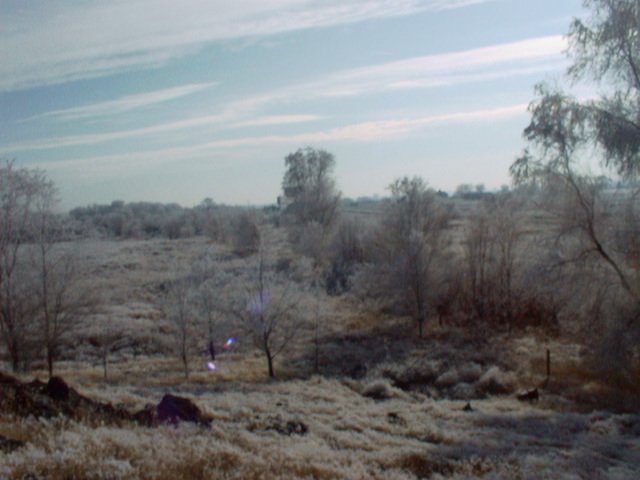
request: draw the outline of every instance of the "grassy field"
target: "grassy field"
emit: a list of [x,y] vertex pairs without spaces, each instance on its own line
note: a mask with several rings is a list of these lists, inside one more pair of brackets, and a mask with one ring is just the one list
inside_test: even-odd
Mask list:
[[[101,309],[76,329],[55,372],[84,395],[135,410],[158,402],[166,392],[189,397],[213,420],[211,428],[190,425],[147,427],[133,425],[91,425],[62,418],[46,419],[0,414],[0,435],[27,443],[21,448],[0,455],[0,478],[106,478],[184,479],[207,478],[267,479],[284,478],[342,479],[481,478],[607,478],[636,479],[640,474],[640,414],[613,413],[626,405],[580,366],[581,349],[576,345],[531,333],[480,339],[454,326],[430,324],[425,338],[417,339],[412,321],[373,311],[353,297],[322,297],[322,318],[318,346],[319,372],[315,372],[314,329],[305,329],[276,364],[277,380],[268,380],[264,356],[240,336],[236,350],[219,355],[217,372],[206,370],[206,353],[193,350],[190,378],[185,379],[173,346],[172,327],[163,314],[162,290],[206,251],[216,258],[216,268],[232,273],[248,267],[247,259],[235,257],[229,248],[198,239],[105,241],[89,240],[72,246],[88,272],[86,282],[101,295]],[[109,356],[108,378],[104,381],[100,354],[90,340],[106,325],[117,325],[123,335]],[[536,404],[516,400],[518,391],[542,385],[545,379],[545,349],[553,351],[553,373]],[[23,380],[47,379],[46,371],[38,368]],[[279,255],[290,255],[282,242]],[[304,431],[289,426],[304,425]]]

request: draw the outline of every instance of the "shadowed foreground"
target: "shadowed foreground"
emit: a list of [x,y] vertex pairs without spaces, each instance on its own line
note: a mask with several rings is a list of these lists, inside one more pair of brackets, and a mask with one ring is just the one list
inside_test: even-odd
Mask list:
[[[547,410],[544,406],[519,402],[510,396],[471,401],[473,411],[464,411],[465,401],[431,400],[419,393],[406,393],[381,381],[376,387],[354,380],[332,380],[313,376],[310,380],[263,384],[231,384],[223,391],[200,385],[187,394],[212,421],[210,428],[187,422],[149,427],[132,424],[90,426],[87,422],[58,417],[49,419],[6,415],[0,423],[0,434],[27,444],[1,455],[0,477],[5,478],[154,478],[159,479],[194,478],[308,478],[331,479],[356,478],[398,479],[423,478],[637,478],[640,462],[640,416],[599,412],[585,414]],[[121,398],[134,398],[137,394],[122,388],[117,391]],[[382,394],[370,399],[372,390]]]

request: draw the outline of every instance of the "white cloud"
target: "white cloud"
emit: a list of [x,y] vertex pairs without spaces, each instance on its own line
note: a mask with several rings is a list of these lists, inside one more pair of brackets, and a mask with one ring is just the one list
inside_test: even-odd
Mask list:
[[157,134],[164,134],[170,132],[224,124],[234,128],[310,122],[323,118],[316,115],[276,115],[259,117],[227,125],[230,121],[248,113],[246,110],[251,108],[251,102],[246,102],[231,103],[222,113],[214,115],[194,117],[183,120],[156,125],[148,127],[104,133],[65,136],[9,145],[0,148],[0,154],[21,151],[30,151],[70,147],[84,145],[92,145],[107,142]]
[[387,86],[391,89],[400,89],[429,88],[441,86],[449,86],[467,83],[472,83],[528,75],[538,74],[551,71],[556,71],[561,70],[566,67],[566,61],[562,60],[555,61],[543,62],[537,65],[525,67],[497,69],[493,71],[489,71],[474,73],[469,73],[445,74],[429,78],[393,81]]
[[52,138],[17,144],[9,145],[0,149],[0,153],[4,153],[27,150],[40,150],[69,147],[83,145],[91,145],[105,142],[149,135],[210,125],[224,122],[227,117],[223,114],[197,117],[184,120],[147,127],[113,132],[81,135],[76,135]]
[[326,141],[376,141],[397,139],[405,137],[413,132],[432,125],[471,123],[503,120],[523,115],[527,110],[527,104],[518,104],[510,106],[472,111],[451,113],[426,116],[408,119],[399,119],[364,122],[327,130],[290,135],[279,135],[248,137],[210,142],[201,146],[203,148],[227,148],[250,145],[258,145],[266,143],[302,143]]
[[206,89],[218,84],[212,81],[211,83],[192,84],[166,89],[153,91],[140,94],[124,96],[114,100],[97,103],[84,106],[47,112],[27,119],[28,120],[51,117],[60,120],[73,120],[118,114],[183,97]]
[[85,174],[97,177],[103,174],[119,174],[127,165],[134,165],[140,169],[168,162],[207,157],[213,152],[240,147],[250,147],[271,144],[288,144],[297,145],[318,142],[367,142],[397,140],[425,128],[436,125],[484,123],[492,121],[500,121],[518,117],[526,114],[527,104],[517,104],[496,108],[425,116],[407,119],[384,120],[359,123],[331,129],[290,135],[253,136],[218,140],[191,146],[149,151],[56,161],[48,161],[40,166],[46,170]]
[[270,35],[289,31],[360,22],[372,19],[413,14],[422,11],[455,8],[494,0],[354,0],[347,2],[335,0],[198,0],[165,1],[151,0],[112,0],[108,2],[95,0],[84,2],[73,2],[66,5],[62,2],[43,3],[14,11],[0,12],[7,27],[2,30],[3,40],[0,44],[0,92],[106,75],[129,70],[157,66],[200,49],[206,44],[220,40]]
[[234,123],[230,126],[235,128],[244,127],[269,126],[275,125],[288,124],[302,123],[316,121],[322,119],[323,117],[317,115],[300,114],[296,115],[279,115],[263,116],[239,122]]
[[136,129],[114,132],[52,138],[10,145],[1,148],[0,153],[28,150],[39,150],[92,144],[219,124],[235,126],[266,126],[281,123],[295,123],[316,120],[320,117],[312,115],[269,115],[256,117],[256,112],[270,105],[312,99],[318,97],[363,95],[406,88],[425,88],[456,84],[484,81],[561,69],[565,64],[563,53],[567,41],[561,36],[548,36],[457,52],[418,57],[335,73],[317,81],[288,87],[232,102],[219,109],[219,114],[195,117]]
[[516,76],[553,70],[560,70],[566,66],[566,60],[563,53],[568,45],[563,36],[547,36],[463,51],[423,56],[340,72],[308,87],[329,97],[336,96],[351,96],[372,93],[400,87],[407,88],[421,88],[472,82]]

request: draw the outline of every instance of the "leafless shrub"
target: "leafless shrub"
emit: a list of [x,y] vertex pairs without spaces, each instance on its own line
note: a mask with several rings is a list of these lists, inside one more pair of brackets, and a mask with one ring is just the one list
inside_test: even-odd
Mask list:
[[267,247],[263,246],[256,255],[247,259],[248,267],[241,276],[231,276],[222,272],[213,278],[211,284],[216,296],[216,309],[221,315],[232,319],[237,329],[243,331],[245,335],[266,357],[269,377],[275,377],[275,369],[274,360],[290,345],[301,329],[305,318],[298,310],[299,288],[293,286],[290,275],[280,272],[275,268],[276,262],[267,251]]
[[35,289],[38,308],[39,340],[44,350],[49,376],[53,375],[54,364],[61,352],[62,345],[78,327],[82,319],[96,310],[99,305],[98,296],[84,286],[82,282],[82,273],[73,257],[68,254],[57,252],[41,250],[38,268],[38,282]]
[[469,219],[464,246],[464,259],[466,266],[466,274],[468,294],[468,302],[476,318],[485,321],[489,320],[503,325],[511,323],[514,312],[515,283],[518,279],[518,248],[522,236],[521,217],[521,206],[508,194],[504,196],[493,196],[479,204]]
[[250,255],[258,251],[260,243],[260,232],[258,224],[258,220],[255,212],[250,212],[246,211],[241,213],[235,218],[233,223],[232,238],[235,253],[242,256]]
[[290,241],[292,241],[293,246],[296,251],[310,258],[313,262],[314,266],[321,268],[328,255],[328,244],[329,230],[316,221],[311,221],[303,225],[295,227],[290,227]]
[[101,315],[96,319],[101,322],[94,333],[88,338],[88,342],[97,349],[102,364],[103,372],[103,380],[107,382],[108,376],[108,369],[109,357],[116,345],[124,336],[125,329],[120,323],[115,321],[113,317],[109,315]]
[[366,229],[362,224],[354,220],[348,219],[343,219],[336,229],[330,244],[329,249],[330,261],[325,274],[325,281],[327,293],[335,295],[348,291],[351,286],[351,278],[357,265],[365,262],[365,241]]
[[169,284],[163,305],[163,309],[167,318],[174,327],[174,334],[176,350],[183,366],[183,370],[185,378],[189,377],[190,370],[189,365],[190,358],[195,348],[196,337],[197,333],[195,320],[194,303],[193,298],[194,294],[191,279],[178,264],[173,270],[180,276]]

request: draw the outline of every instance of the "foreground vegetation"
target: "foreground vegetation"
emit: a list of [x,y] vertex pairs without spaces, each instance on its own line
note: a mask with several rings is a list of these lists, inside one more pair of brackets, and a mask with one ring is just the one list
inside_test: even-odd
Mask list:
[[[305,381],[294,381],[263,385],[228,385],[220,392],[208,387],[191,388],[190,396],[215,418],[210,429],[184,424],[157,428],[104,426],[90,427],[82,423],[64,420],[4,419],[1,433],[29,441],[26,447],[4,455],[0,473],[5,478],[23,478],[26,474],[36,478],[147,478],[166,479],[219,478],[255,479],[262,478],[313,478],[324,479],[357,478],[396,479],[425,478],[636,478],[638,461],[637,441],[640,425],[637,416],[601,412],[585,413],[558,412],[544,407],[524,405],[511,398],[473,401],[474,412],[465,412],[460,401],[428,399],[420,394],[408,394],[389,387],[389,399],[382,401],[363,397],[360,384],[349,381],[314,377]],[[303,421],[309,430],[305,435],[279,433],[278,426],[290,421]],[[113,396],[135,396],[124,389],[112,388]]]

